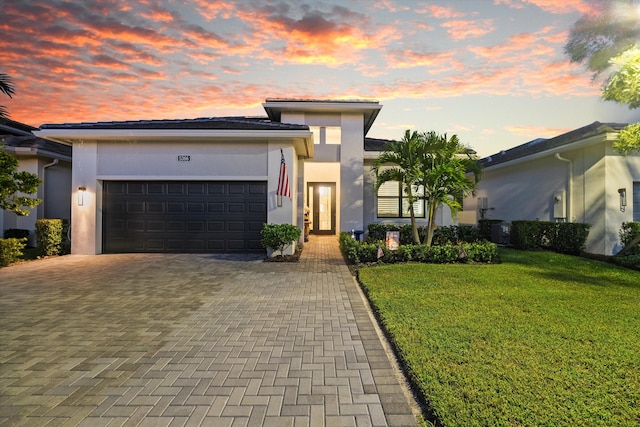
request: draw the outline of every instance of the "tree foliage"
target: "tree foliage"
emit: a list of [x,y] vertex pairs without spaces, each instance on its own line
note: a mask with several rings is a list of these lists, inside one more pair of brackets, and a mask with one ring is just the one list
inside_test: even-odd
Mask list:
[[[451,210],[453,216],[462,208],[461,200],[475,190],[476,182],[480,179],[481,167],[473,151],[461,144],[456,134],[449,138],[445,134],[441,135],[435,132],[418,133],[407,130],[402,140],[389,143],[375,162],[372,169],[376,176],[376,191],[386,182],[395,181],[400,183],[408,202],[414,243],[420,243],[420,238],[415,218],[414,201],[425,200],[427,204],[428,220],[427,234],[423,243],[430,247],[435,229],[435,213],[440,205],[446,204]],[[473,172],[475,180],[467,176],[467,172]]]
[[614,148],[623,154],[629,154],[633,152],[640,152],[640,121],[629,125],[622,129],[619,134],[617,141],[614,142]]
[[632,109],[640,107],[640,48],[632,48],[611,59],[610,63],[614,66],[616,71],[612,74],[603,88],[602,95],[603,99],[617,102],[621,104],[626,104]]
[[[11,98],[15,92],[15,88],[11,79],[7,74],[0,73],[0,92],[5,94]],[[7,118],[8,114],[4,106],[0,105],[0,119]]]
[[384,183],[394,181],[400,183],[407,197],[412,228],[413,239],[415,243],[421,243],[415,218],[414,203],[418,200],[417,189],[414,185],[419,178],[421,172],[420,167],[420,151],[422,150],[423,140],[422,135],[416,131],[406,130],[402,140],[388,143],[383,152],[374,163],[372,170],[376,176],[376,180],[375,187],[377,192]]
[[[585,65],[588,70],[592,72],[594,81],[607,71],[611,71],[604,79],[601,94],[602,99],[616,102],[628,106],[631,110],[640,107],[640,3],[636,0],[594,0],[595,12],[583,15],[573,26],[565,47],[565,52],[573,62]],[[613,146],[625,155],[635,151],[640,152],[640,138],[639,123],[628,125],[620,134],[620,138]]]
[[[424,242],[427,246],[431,246],[434,231],[436,226],[435,221],[435,214],[439,206],[444,204],[450,208],[453,218],[462,207],[462,200],[468,195],[474,192],[477,183],[480,179],[481,173],[481,167],[474,152],[463,145],[455,134],[448,139],[447,134],[440,135],[435,132],[424,133],[424,145],[421,155],[421,173],[418,182],[424,189],[424,196],[428,206],[428,227]],[[471,179],[467,176],[467,172],[473,172],[475,178]]]
[[582,15],[576,23],[572,26],[568,40],[564,47],[565,52],[570,58],[571,62],[583,64],[592,72],[594,80],[611,66],[610,60],[620,55],[624,52],[634,47],[640,39],[640,29],[638,11],[638,6],[633,0],[594,0],[592,3],[594,7],[593,12]]
[[36,193],[41,182],[37,175],[24,171],[17,171],[18,164],[18,160],[7,152],[4,146],[0,146],[0,209],[9,210],[21,216],[29,215],[30,209],[36,207],[41,201],[41,199],[27,196]]

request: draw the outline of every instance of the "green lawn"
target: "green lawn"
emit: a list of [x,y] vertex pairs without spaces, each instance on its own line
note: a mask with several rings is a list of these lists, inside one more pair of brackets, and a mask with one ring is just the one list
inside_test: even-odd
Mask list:
[[524,252],[501,249],[502,265],[467,265],[401,264],[363,268],[359,272],[360,279],[383,323],[399,351],[409,373],[428,401],[438,426],[640,426],[640,272],[628,270],[605,263],[546,252]]

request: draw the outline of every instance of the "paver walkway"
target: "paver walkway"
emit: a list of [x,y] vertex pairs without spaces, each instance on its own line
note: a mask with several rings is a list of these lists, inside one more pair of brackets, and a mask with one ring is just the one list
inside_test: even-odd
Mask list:
[[336,237],[312,237],[298,263],[263,263],[260,257],[168,254],[138,254],[83,256],[73,255],[0,268],[0,426],[357,426],[416,426],[414,419],[353,280],[340,255]]

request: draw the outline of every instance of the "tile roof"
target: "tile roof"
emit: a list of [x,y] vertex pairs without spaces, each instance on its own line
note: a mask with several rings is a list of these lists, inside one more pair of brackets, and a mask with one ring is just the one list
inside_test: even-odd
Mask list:
[[366,137],[364,141],[364,151],[375,151],[373,152],[383,151],[386,144],[392,142],[392,140],[375,138]]
[[597,121],[591,124],[571,131],[549,139],[539,138],[518,146],[512,148],[508,150],[504,150],[486,157],[480,160],[481,164],[486,168],[546,151],[565,146],[592,136],[620,130],[628,125],[623,123],[601,123]]
[[283,123],[273,121],[265,117],[215,117],[213,118],[204,118],[173,120],[150,120],[128,121],[92,122],[53,124],[44,124],[39,128],[44,129],[99,129],[213,129],[236,130],[309,130],[308,126],[304,125]]
[[267,98],[264,102],[285,102],[289,103],[293,102],[316,103],[343,103],[347,104],[360,103],[370,103],[379,104],[379,100],[369,99],[315,99],[293,98]]

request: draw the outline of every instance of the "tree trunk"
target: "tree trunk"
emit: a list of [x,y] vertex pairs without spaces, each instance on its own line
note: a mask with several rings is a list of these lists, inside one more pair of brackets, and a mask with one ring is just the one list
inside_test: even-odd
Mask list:
[[430,247],[432,245],[432,241],[435,227],[435,203],[431,200],[429,200],[428,215],[428,219],[427,232],[424,243],[425,245]]

